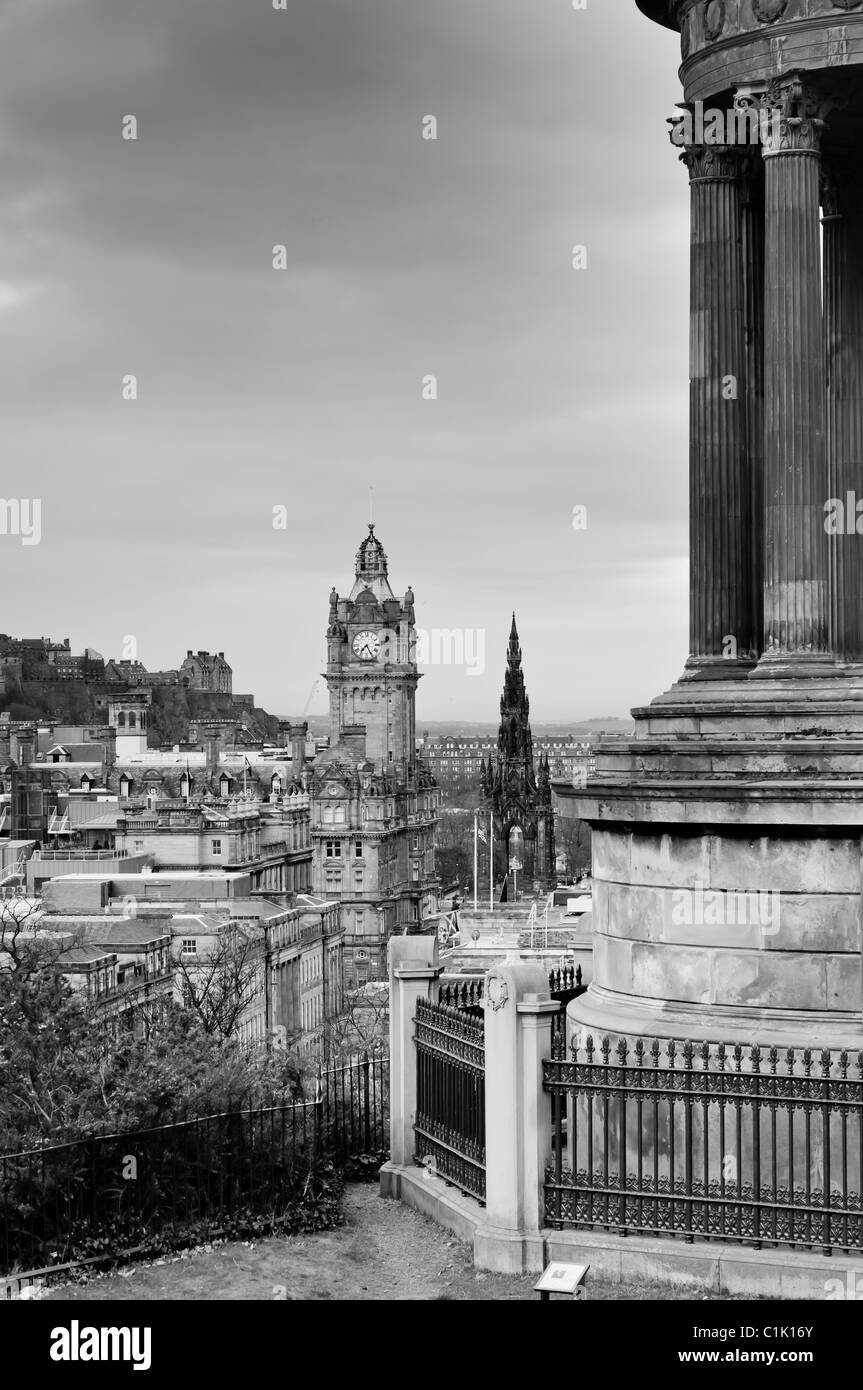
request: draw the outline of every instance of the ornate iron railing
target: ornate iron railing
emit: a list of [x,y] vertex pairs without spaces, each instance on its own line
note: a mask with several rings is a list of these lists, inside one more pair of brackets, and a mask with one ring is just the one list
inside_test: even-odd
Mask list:
[[484,1023],[461,1010],[419,999],[415,1017],[415,1041],[417,1060],[417,1107],[415,1125],[415,1161],[469,1195],[485,1200],[485,1070]]
[[606,1037],[596,1049],[592,1038],[566,1058],[561,1039],[544,1067],[544,1088],[553,1095],[554,1160],[545,1177],[545,1216],[549,1226],[603,1229],[623,1235],[642,1234],[740,1243],[850,1252],[863,1248],[863,1053],[852,1062],[846,1053],[783,1052],[733,1046],[638,1040],[632,1050],[621,1040],[614,1050]]

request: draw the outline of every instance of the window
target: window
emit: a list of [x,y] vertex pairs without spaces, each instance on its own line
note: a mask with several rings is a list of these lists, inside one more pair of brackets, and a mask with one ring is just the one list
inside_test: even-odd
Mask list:
[[394,760],[394,755],[392,750],[389,750],[388,755],[388,760],[391,764]]
[[362,842],[358,840],[355,844],[355,857],[360,859],[363,855],[363,846]]
[[136,725],[136,717],[134,712],[130,710],[128,717],[128,725],[129,729],[134,729]]
[[222,844],[221,839],[213,839],[212,844],[212,853],[216,856],[220,856],[222,852]]
[[329,840],[325,842],[326,844],[326,858],[341,858],[341,842],[336,840]]
[[355,888],[362,890],[363,888],[363,869],[358,867],[355,871],[355,881],[354,879]]
[[181,945],[181,954],[185,956],[197,956],[197,940],[194,938],[183,938]]
[[138,853],[143,852],[144,848],[144,843],[143,839],[135,839],[133,843],[134,852]]
[[412,867],[412,877],[415,882],[419,880],[420,874],[420,868],[419,864],[415,863]]
[[419,851],[419,837],[414,835],[412,847],[414,851]]

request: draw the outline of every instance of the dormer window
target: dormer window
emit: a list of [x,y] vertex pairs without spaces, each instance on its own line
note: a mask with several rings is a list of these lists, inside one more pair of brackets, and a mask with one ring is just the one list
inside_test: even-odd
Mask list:
[[276,796],[281,795],[282,789],[281,777],[277,774],[274,774],[271,780],[271,795]]
[[125,774],[123,774],[120,779],[120,794],[123,799],[128,798],[131,792],[132,786],[131,779]]
[[80,785],[82,790],[89,791],[93,784],[92,780],[86,772],[81,778]]
[[181,779],[181,793],[184,798],[190,797],[192,784],[190,775],[188,773],[184,773]]
[[230,794],[232,785],[232,779],[228,774],[224,773],[220,776],[219,787],[221,796],[226,797]]

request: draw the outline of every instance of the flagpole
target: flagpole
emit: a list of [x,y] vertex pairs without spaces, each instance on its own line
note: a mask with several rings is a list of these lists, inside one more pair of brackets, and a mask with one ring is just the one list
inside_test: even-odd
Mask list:
[[490,809],[489,836],[489,901],[490,909],[493,910],[494,906],[493,892],[494,890],[493,871],[494,863],[494,843],[493,820],[493,811]]
[[473,869],[474,881],[473,885],[474,893],[474,912],[477,913],[478,902],[478,813],[475,809],[474,814],[474,858]]

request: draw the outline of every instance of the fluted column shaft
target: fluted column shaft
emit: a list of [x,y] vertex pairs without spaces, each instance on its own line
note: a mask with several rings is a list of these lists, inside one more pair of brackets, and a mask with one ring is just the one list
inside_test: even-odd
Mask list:
[[827,539],[831,580],[831,633],[836,654],[842,661],[863,662],[863,534],[863,515],[858,515],[856,502],[863,499],[863,219],[856,193],[857,171],[834,170],[825,184],[823,229],[824,299],[824,335],[826,362],[826,408],[828,475]]
[[751,617],[754,652],[759,656],[763,650],[764,499],[764,169],[759,150],[746,160],[743,188],[742,235],[744,270],[744,335],[746,359],[746,444],[749,476],[751,560],[750,578]]
[[690,171],[691,188],[690,447],[690,656],[687,668],[711,667],[727,660],[751,661],[753,652],[751,573],[751,504],[746,442],[746,404],[741,184],[742,161],[738,150],[708,146],[689,146],[681,157]]
[[765,174],[765,489],[764,660],[779,658],[797,664],[829,652],[828,559],[823,505],[827,497],[826,400],[822,331],[820,264],[820,119],[797,113],[803,105],[798,92],[788,101],[764,146]]

